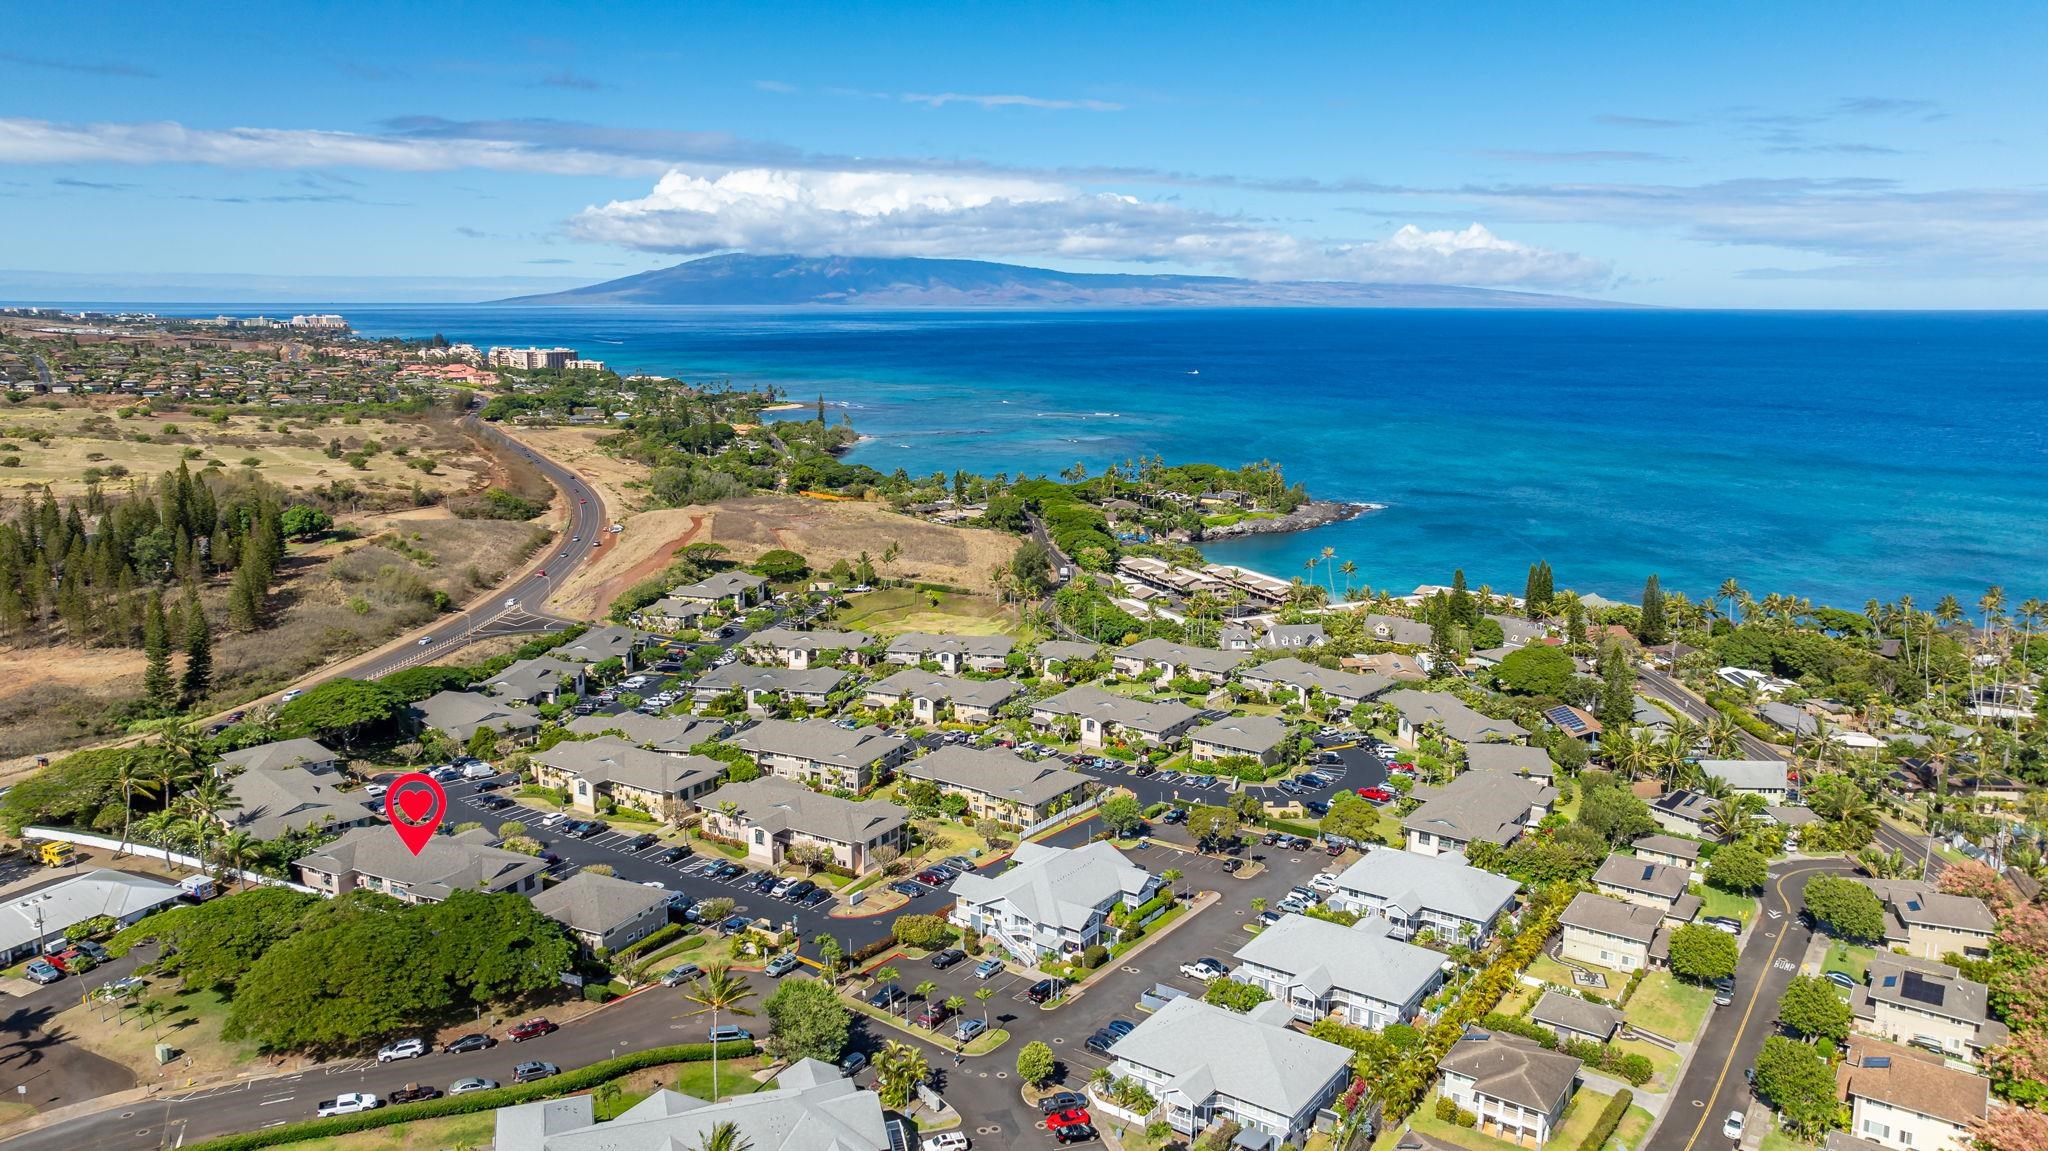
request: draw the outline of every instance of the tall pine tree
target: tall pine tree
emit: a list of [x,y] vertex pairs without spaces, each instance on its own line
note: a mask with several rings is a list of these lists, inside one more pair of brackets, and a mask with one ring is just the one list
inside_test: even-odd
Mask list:
[[1625,734],[1633,723],[1634,696],[1634,679],[1627,657],[1619,641],[1609,641],[1602,651],[1598,666],[1602,685],[1598,700],[1596,717],[1607,730]]
[[1661,590],[1659,576],[1651,573],[1645,584],[1637,633],[1639,639],[1648,646],[1665,642],[1668,637],[1665,609],[1665,597]]
[[149,595],[144,624],[144,647],[146,658],[144,677],[144,694],[150,705],[161,714],[175,711],[178,701],[178,692],[171,673],[170,644],[161,594],[153,590]]
[[184,706],[190,708],[204,698],[210,689],[212,673],[211,630],[198,596],[196,585],[188,583],[185,590],[184,609],[184,649],[186,661],[181,684],[181,693]]

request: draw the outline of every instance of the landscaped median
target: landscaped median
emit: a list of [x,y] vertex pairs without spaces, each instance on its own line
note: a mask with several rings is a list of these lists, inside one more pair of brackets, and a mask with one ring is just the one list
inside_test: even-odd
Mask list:
[[396,1125],[417,1120],[476,1113],[544,1099],[575,1094],[634,1071],[668,1064],[710,1061],[715,1050],[721,1061],[754,1055],[758,1047],[751,1040],[718,1044],[701,1043],[654,1048],[606,1060],[538,1082],[377,1109],[362,1113],[290,1124],[232,1135],[194,1145],[191,1151],[248,1151]]
[[[855,995],[842,996],[847,1005],[864,1016],[881,1022],[895,1030],[928,1043],[950,1050],[949,1044],[953,1042],[949,1025],[961,1018],[973,1018],[972,1012],[951,1016],[937,1029],[929,1030],[917,1027],[895,1013],[876,1007]],[[957,1053],[971,1057],[989,1054],[1004,1045],[1010,1037],[1006,1029],[997,1028],[983,1032]]]

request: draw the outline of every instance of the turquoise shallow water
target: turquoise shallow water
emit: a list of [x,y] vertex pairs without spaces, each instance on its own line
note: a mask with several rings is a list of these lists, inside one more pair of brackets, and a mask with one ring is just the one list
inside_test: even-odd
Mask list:
[[1388,504],[1387,511],[1313,532],[1220,543],[1211,555],[1290,576],[1326,545],[1357,565],[1359,581],[1404,590],[1464,567],[1472,581],[1518,592],[1528,563],[1549,558],[1561,584],[1632,600],[1647,572],[1697,596],[1732,575],[1758,595],[1775,590],[1858,608],[1866,599],[1953,592],[1970,602],[1993,582],[2016,600],[2048,592],[2048,315],[1268,310],[958,314],[347,306],[338,308],[368,334],[444,335],[476,343],[567,344],[615,366],[779,385],[806,402],[822,392],[866,437],[850,458],[881,469],[1049,472],[1149,455],[1229,463],[1273,458],[1319,495]]

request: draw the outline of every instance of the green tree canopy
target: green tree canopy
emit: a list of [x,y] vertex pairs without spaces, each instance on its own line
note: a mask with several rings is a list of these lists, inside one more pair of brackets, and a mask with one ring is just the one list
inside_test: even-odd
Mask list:
[[1846,1039],[1851,1021],[1851,1009],[1837,992],[1833,984],[1822,978],[1809,976],[1798,976],[1791,980],[1779,1003],[1779,1020],[1793,1030],[1808,1038],[1825,1038],[1838,1042]]
[[1706,865],[1706,881],[1713,886],[1731,892],[1750,892],[1761,888],[1767,879],[1768,865],[1764,855],[1745,843],[1733,843],[1721,847]]
[[1228,978],[1218,978],[1210,981],[1203,996],[1205,1002],[1241,1013],[1248,1012],[1252,1008],[1272,998],[1270,994],[1257,985]]
[[1578,676],[1575,662],[1562,648],[1538,643],[1525,646],[1508,653],[1495,670],[1496,679],[1508,690],[1522,694],[1546,696],[1559,699],[1571,698],[1578,694],[1575,687]]
[[1102,822],[1105,828],[1118,837],[1128,837],[1145,826],[1145,821],[1139,801],[1133,795],[1117,794],[1104,799],[1096,808],[1096,815]]
[[1824,1057],[1813,1047],[1786,1037],[1774,1035],[1766,1039],[1756,1061],[1756,1087],[1760,1095],[1778,1109],[1787,1125],[1796,1132],[1810,1137],[1831,1126],[1840,1108],[1837,1096],[1835,1074]]
[[1658,825],[1650,813],[1647,803],[1613,778],[1588,773],[1580,777],[1584,793],[1577,819],[1578,823],[1594,831],[1612,844],[1626,843],[1656,830]]
[[1016,1070],[1020,1079],[1035,1086],[1044,1084],[1052,1078],[1056,1070],[1057,1062],[1054,1053],[1046,1043],[1034,1040],[1024,1045],[1017,1055]]
[[369,729],[396,721],[407,703],[396,690],[382,684],[347,678],[337,678],[317,685],[278,709],[278,724],[283,731],[321,738],[332,737],[346,744]]
[[282,511],[280,522],[282,530],[287,537],[298,539],[307,539],[324,534],[333,528],[333,518],[325,511],[315,506],[304,504],[296,504]]
[[853,1016],[828,983],[821,980],[792,978],[782,982],[762,1006],[773,1025],[773,1033],[768,1042],[771,1051],[781,1058],[791,1060],[805,1058],[836,1062],[845,1051]]
[[1884,914],[1882,903],[1869,888],[1850,879],[1832,876],[1821,876],[1809,880],[1803,894],[1804,908],[1817,920],[1841,937],[1874,943],[1882,940],[1884,932]]
[[1674,931],[1670,941],[1669,960],[1672,971],[1683,977],[1699,981],[1705,981],[1731,976],[1738,966],[1739,953],[1735,938],[1715,928],[1702,924],[1687,924]]
[[1380,814],[1376,806],[1354,793],[1346,791],[1332,795],[1328,810],[1319,820],[1318,827],[1325,834],[1338,836],[1363,843],[1376,841]]
[[809,571],[808,563],[801,555],[786,549],[771,549],[760,556],[750,566],[754,574],[775,582],[788,582],[803,578]]

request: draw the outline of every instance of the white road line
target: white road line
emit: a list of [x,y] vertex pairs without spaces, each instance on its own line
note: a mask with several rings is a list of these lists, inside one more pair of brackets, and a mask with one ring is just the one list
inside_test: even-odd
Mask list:
[[297,1097],[294,1095],[288,1095],[259,1102],[258,1107],[266,1107],[274,1104],[290,1102]]

